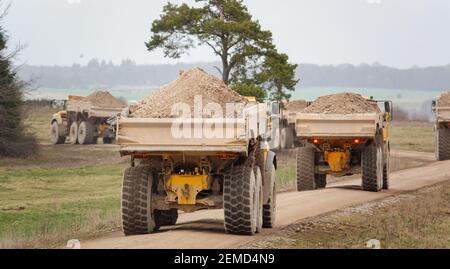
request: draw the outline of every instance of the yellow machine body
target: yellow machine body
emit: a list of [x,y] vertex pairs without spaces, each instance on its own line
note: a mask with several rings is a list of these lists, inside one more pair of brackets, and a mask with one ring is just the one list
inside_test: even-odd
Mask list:
[[326,161],[327,161],[332,172],[341,172],[350,168],[350,151],[346,150],[344,151],[331,151],[333,152],[326,151],[324,156]]
[[195,173],[177,174],[173,174],[166,182],[167,198],[169,202],[177,201],[179,205],[193,205],[197,204],[197,196],[200,192],[209,188],[208,183],[208,176],[204,170],[200,174],[197,168]]

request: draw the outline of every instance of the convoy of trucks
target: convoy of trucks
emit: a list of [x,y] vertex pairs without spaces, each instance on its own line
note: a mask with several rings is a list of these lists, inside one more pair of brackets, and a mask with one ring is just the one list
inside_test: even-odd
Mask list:
[[[131,164],[123,174],[122,203],[122,214],[124,235],[131,235],[151,233],[164,226],[173,225],[177,222],[179,211],[193,212],[198,210],[224,208],[225,231],[235,234],[252,235],[264,228],[274,227],[276,215],[276,180],[277,156],[273,150],[296,149],[297,190],[304,191],[326,188],[328,175],[338,177],[362,173],[362,190],[374,192],[389,188],[390,156],[390,124],[393,118],[393,105],[391,101],[378,101],[366,99],[379,107],[378,112],[335,114],[307,113],[280,108],[279,103],[258,104],[253,99],[253,105],[246,107],[241,118],[208,118],[204,119],[162,118],[139,118],[129,117],[129,109],[100,107],[85,101],[79,96],[69,96],[64,103],[64,110],[53,115],[51,122],[51,139],[54,144],[63,144],[68,136],[71,144],[94,144],[100,136],[104,143],[118,142],[121,156],[130,156]],[[450,107],[438,101],[433,101],[433,110],[436,114],[436,158],[441,161],[450,159]],[[190,129],[186,132],[182,130],[181,135],[203,133],[204,127],[222,125],[224,137],[174,137],[174,126]],[[258,117],[250,117],[256,111]]]

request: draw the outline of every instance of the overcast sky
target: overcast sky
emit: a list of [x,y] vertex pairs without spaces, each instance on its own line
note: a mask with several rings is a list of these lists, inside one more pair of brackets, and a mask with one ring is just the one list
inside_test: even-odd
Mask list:
[[[378,62],[385,65],[406,68],[414,66],[446,65],[450,63],[450,0],[244,0],[250,11],[261,23],[263,27],[273,32],[276,45],[290,56],[292,61],[303,63],[330,64],[352,63],[353,64]],[[164,58],[160,52],[147,53],[144,43],[151,35],[150,28],[152,21],[158,17],[167,0],[12,0],[12,7],[4,23],[11,37],[10,44],[26,44],[27,48],[23,52],[18,60],[29,64],[48,65],[70,65],[75,62],[83,64],[91,58],[111,60],[115,63],[120,63],[122,59],[129,58],[140,64],[176,63],[176,61]],[[177,61],[185,62],[217,60],[208,49],[197,49]],[[175,3],[186,2],[194,4],[193,0],[171,0]]]

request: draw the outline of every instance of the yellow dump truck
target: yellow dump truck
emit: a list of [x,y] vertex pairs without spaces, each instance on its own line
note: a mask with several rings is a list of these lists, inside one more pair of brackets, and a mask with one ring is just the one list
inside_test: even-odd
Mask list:
[[89,102],[83,100],[84,97],[78,96],[69,96],[64,102],[64,110],[56,113],[52,116],[51,123],[51,131],[50,133],[52,144],[64,144],[68,136],[70,144],[93,144],[97,143],[98,137],[102,138],[105,144],[112,144],[115,140],[115,130],[107,123],[108,119],[122,112],[123,108],[109,108],[96,106]]
[[433,102],[433,110],[436,114],[435,129],[435,138],[436,144],[435,142],[436,149],[435,151],[436,155],[436,159],[439,161],[450,160],[450,106],[445,105],[440,103],[438,98],[438,100]]
[[327,187],[327,175],[340,177],[355,174],[362,173],[362,186],[363,190],[375,192],[389,188],[389,162],[390,158],[389,127],[392,116],[392,102],[378,101],[384,103],[384,109],[380,109],[380,113],[344,114],[319,114],[299,113],[295,114],[295,127],[297,139],[303,139],[307,142],[305,146],[298,148],[297,157],[297,183],[298,191],[313,190]]
[[[270,130],[270,109],[261,109],[260,104],[244,110],[244,116],[236,119],[218,118],[195,119],[151,118],[137,118],[127,117],[125,113],[117,119],[117,139],[122,156],[131,156],[131,166],[123,173],[122,208],[123,232],[127,235],[146,234],[157,230],[161,227],[176,224],[179,211],[192,212],[199,210],[224,208],[225,224],[226,233],[252,235],[258,232],[264,227],[270,228],[274,226],[276,200],[275,183],[276,155],[268,149],[267,134],[271,131],[262,127],[267,125]],[[257,117],[251,116],[256,108],[259,112]]]

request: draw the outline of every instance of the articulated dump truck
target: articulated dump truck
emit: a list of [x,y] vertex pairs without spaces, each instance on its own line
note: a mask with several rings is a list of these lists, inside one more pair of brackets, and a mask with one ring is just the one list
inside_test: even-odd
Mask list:
[[389,188],[389,164],[390,156],[389,133],[389,124],[392,119],[392,102],[384,102],[384,112],[380,110],[376,113],[344,114],[321,114],[299,113],[295,115],[296,140],[306,141],[306,145],[297,149],[297,181],[298,191],[304,191],[325,188],[327,183],[327,174],[338,177],[362,173],[362,188],[366,191],[376,192]]
[[99,106],[94,103],[89,101],[85,101],[85,97],[77,96],[69,96],[64,102],[64,110],[56,113],[52,116],[51,123],[51,140],[53,144],[64,144],[68,136],[70,142],[68,143],[84,145],[97,143],[98,138],[102,138],[104,144],[112,144],[115,140],[115,131],[108,122],[108,119],[117,115],[124,109],[123,106],[117,106],[111,107]]
[[[264,228],[274,227],[276,198],[275,183],[276,156],[268,147],[266,132],[257,127],[270,126],[270,108],[258,114],[264,116],[251,119],[249,111],[259,106],[244,110],[244,117],[236,119],[217,118],[201,119],[161,118],[134,118],[123,115],[117,118],[117,139],[122,156],[131,156],[131,166],[123,173],[122,212],[123,228],[125,235],[132,235],[152,233],[162,227],[176,224],[179,211],[190,212],[206,209],[224,209],[226,233],[252,235]],[[227,135],[209,136],[203,131],[214,125],[216,131],[223,126],[221,133]],[[180,126],[184,129],[180,135]]]
[[435,152],[436,154],[436,159],[439,161],[450,160],[450,93],[447,93],[440,96],[437,101],[433,101],[433,110],[436,114],[435,130],[436,144],[435,142],[436,148]]

